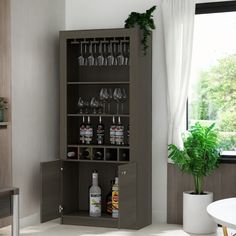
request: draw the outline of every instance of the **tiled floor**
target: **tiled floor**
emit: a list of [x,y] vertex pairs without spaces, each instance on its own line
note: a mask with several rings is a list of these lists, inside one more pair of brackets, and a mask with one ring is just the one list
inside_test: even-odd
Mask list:
[[[160,224],[154,224],[142,229],[137,231],[127,230],[122,230],[114,229],[79,226],[61,225],[58,220],[54,220],[46,223],[35,226],[28,227],[21,230],[21,236],[137,236],[186,236],[191,235],[186,233],[182,230],[182,226],[178,225]],[[0,229],[0,236],[9,236],[11,235],[9,227]],[[207,236],[223,236],[221,228],[219,228],[216,234],[210,234]],[[230,232],[228,236],[232,235]]]

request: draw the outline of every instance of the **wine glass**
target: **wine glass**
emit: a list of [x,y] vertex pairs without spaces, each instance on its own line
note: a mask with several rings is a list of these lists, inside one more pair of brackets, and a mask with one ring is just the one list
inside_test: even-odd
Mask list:
[[84,103],[85,113],[88,114],[89,112],[89,101],[84,101]]
[[84,103],[83,99],[82,99],[80,96],[77,104],[79,109],[79,113],[82,114],[83,113]]
[[115,88],[113,94],[113,98],[114,100],[117,104],[117,114],[119,114],[119,106],[120,100],[122,97],[122,93],[120,88]]
[[104,65],[104,57],[102,51],[102,44],[100,41],[99,46],[99,56],[97,58],[97,62],[98,66],[100,66]]
[[111,42],[109,42],[108,49],[107,64],[108,66],[112,66],[114,63],[114,57],[112,53],[112,46]]
[[118,56],[117,51],[117,45],[115,42],[113,45],[113,50],[114,60],[113,65],[117,65],[118,64],[117,57]]
[[78,62],[79,66],[84,66],[85,59],[83,55],[83,46],[82,48],[83,45],[81,41],[80,46],[80,56],[78,58]]
[[127,98],[126,92],[124,88],[122,88],[121,93],[122,95],[120,99],[121,105],[121,111],[123,115],[124,112],[124,103],[126,102]]
[[107,92],[108,92],[108,96],[107,100],[108,106],[108,112],[110,115],[111,111],[110,107],[111,109],[110,105],[113,99],[113,95],[112,90],[110,87]]
[[87,47],[87,43],[84,43],[84,66],[87,66],[88,64],[88,58]]
[[94,65],[97,66],[98,64],[98,58],[97,47],[97,43],[98,42],[94,43],[94,54],[93,52],[94,58]]
[[117,65],[122,66],[124,63],[124,55],[122,54],[121,47],[122,47],[121,42],[119,42],[118,47],[118,54],[116,58],[117,58]]
[[92,51],[92,44],[90,41],[89,46],[89,54],[87,58],[87,62],[89,66],[93,66],[94,64],[94,57]]
[[103,87],[100,91],[99,96],[101,103],[102,101],[103,107],[103,113],[105,113],[105,100],[104,93],[104,89]]
[[97,110],[99,106],[99,102],[94,98],[96,97],[92,97],[90,101],[90,107],[91,107],[94,114],[96,114],[96,110]]
[[129,56],[128,43],[124,43],[123,45],[123,49],[124,61],[124,65],[128,65],[129,63]]

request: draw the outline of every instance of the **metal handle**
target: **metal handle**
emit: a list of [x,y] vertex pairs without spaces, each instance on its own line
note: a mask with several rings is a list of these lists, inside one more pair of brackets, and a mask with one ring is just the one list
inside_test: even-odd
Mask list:
[[125,171],[122,171],[121,173],[122,175],[126,175],[127,173],[126,169]]

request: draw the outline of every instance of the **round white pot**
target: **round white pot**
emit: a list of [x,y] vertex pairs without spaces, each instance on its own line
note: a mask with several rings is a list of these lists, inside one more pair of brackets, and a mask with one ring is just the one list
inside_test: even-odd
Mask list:
[[189,233],[198,234],[208,234],[216,232],[217,227],[213,220],[208,214],[206,209],[209,204],[213,201],[213,193],[209,192],[205,192],[205,194],[200,195],[194,194],[190,194],[194,191],[183,192],[183,230]]

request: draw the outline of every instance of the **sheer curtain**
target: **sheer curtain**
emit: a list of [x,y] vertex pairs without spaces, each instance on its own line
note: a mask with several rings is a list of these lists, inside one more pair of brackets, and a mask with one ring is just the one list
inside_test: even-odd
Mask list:
[[165,53],[166,61],[167,83],[167,94],[168,116],[168,144],[172,143],[181,148],[183,144],[182,143],[181,134],[184,130],[184,126],[183,124],[189,85],[190,77],[191,63],[193,39],[194,20],[195,12],[195,4],[194,0],[162,0],[162,12],[164,32]]

